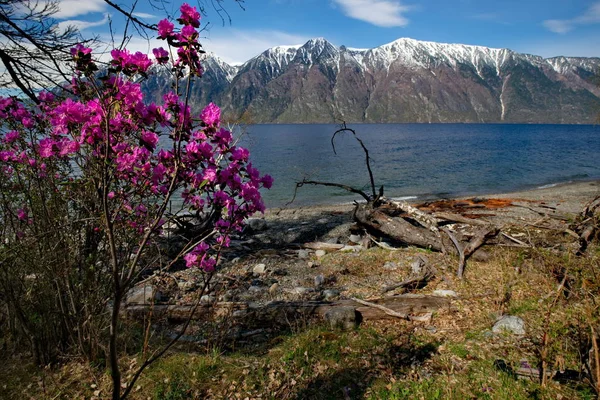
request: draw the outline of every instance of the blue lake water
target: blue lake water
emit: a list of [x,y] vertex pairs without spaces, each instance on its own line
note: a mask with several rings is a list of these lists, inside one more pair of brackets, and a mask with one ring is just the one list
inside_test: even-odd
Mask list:
[[[507,192],[572,181],[600,179],[600,126],[592,125],[456,124],[350,124],[369,149],[376,186],[384,185],[387,197],[411,197],[422,199]],[[350,133],[339,134],[335,140],[337,155],[332,152],[331,137],[339,125],[319,124],[305,124],[279,125],[253,125],[241,128],[246,132],[241,143],[250,149],[252,162],[261,172],[271,174],[275,180],[274,188],[263,193],[267,207],[278,207],[291,200],[296,182],[305,177],[309,179],[347,184],[370,192],[364,153]],[[294,205],[343,203],[362,198],[339,189],[322,187],[306,186],[299,190]]]

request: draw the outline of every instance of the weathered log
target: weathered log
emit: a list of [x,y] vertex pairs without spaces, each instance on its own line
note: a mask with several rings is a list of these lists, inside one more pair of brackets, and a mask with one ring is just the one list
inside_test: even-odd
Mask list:
[[424,248],[428,248],[437,251],[442,251],[442,245],[440,237],[435,233],[427,229],[414,225],[402,218],[391,217],[372,205],[371,203],[357,205],[354,212],[354,219],[362,225],[382,233],[394,240]]
[[403,201],[392,201],[388,203],[401,210],[407,214],[425,228],[435,233],[439,232],[438,227],[439,221],[433,216],[420,210],[417,208]]
[[310,242],[308,243],[304,243],[303,246],[305,248],[314,250],[335,251],[342,249],[342,248],[346,246],[342,244],[336,244],[324,242]]
[[[364,320],[374,320],[394,318],[383,311],[370,306],[356,307],[356,302],[350,299],[331,302],[320,301],[272,302],[262,305],[239,302],[224,302],[200,305],[192,316],[192,320],[205,320],[223,318],[231,318],[240,324],[248,328],[271,326],[287,327],[295,321],[304,321],[311,318],[323,319],[326,312],[339,307],[354,307]],[[411,316],[416,316],[440,309],[449,307],[451,303],[450,299],[436,296],[414,295],[403,295],[368,301],[371,303],[380,305],[395,312]],[[143,319],[149,317],[159,320],[164,319],[174,323],[179,323],[188,319],[193,306],[189,305],[130,305],[123,308],[123,314],[128,317],[136,319]]]
[[580,216],[581,221],[578,226],[574,227],[574,230],[579,233],[579,247],[576,253],[579,256],[583,255],[586,251],[589,244],[596,236],[600,228],[599,226],[600,222],[600,196],[597,196],[585,206]]

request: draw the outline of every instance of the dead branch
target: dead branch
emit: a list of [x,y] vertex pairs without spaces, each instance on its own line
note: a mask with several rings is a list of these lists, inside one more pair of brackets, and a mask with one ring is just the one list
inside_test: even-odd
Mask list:
[[307,184],[310,185],[318,185],[332,187],[336,187],[341,188],[345,190],[359,195],[364,198],[367,202],[371,200],[367,194],[361,190],[352,187],[348,185],[341,184],[328,182],[315,181],[303,179],[301,182],[297,182],[295,188],[293,197],[291,201],[286,204],[286,206],[294,202],[297,194],[297,190]]
[[427,269],[426,272],[419,276],[409,278],[401,282],[394,284],[389,285],[383,288],[382,291],[383,294],[400,288],[411,287],[418,287],[428,282],[435,276],[433,272]]
[[[374,179],[372,171],[370,164],[370,158],[368,150],[361,139],[357,136],[356,131],[352,129],[347,127],[345,121],[343,121],[340,129],[335,131],[331,139],[332,149],[333,147],[334,154],[338,154],[336,152],[334,141],[335,138],[338,133],[346,132],[351,132],[354,136],[354,138],[358,141],[362,148],[365,153],[366,160],[366,164],[369,175],[372,192],[373,199],[377,198],[377,194],[376,192]],[[381,195],[383,195],[383,186],[380,190]]]
[[385,314],[403,319],[408,319],[408,314],[400,312],[398,312],[381,305],[373,303],[363,300],[351,297],[350,300],[352,300],[360,304],[380,310],[384,312]]

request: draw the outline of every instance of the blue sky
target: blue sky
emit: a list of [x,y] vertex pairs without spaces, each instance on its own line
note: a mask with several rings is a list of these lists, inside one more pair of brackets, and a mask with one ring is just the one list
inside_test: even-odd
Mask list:
[[[314,37],[324,37],[336,45],[359,48],[371,48],[405,37],[421,40],[509,48],[516,51],[550,57],[559,55],[600,57],[600,0],[324,0],[246,0],[241,8],[232,0],[222,0],[233,21],[224,23],[210,4],[211,0],[205,0],[207,14],[202,21],[205,27],[203,44],[207,51],[212,51],[229,63],[241,63],[272,46],[301,44]],[[116,33],[120,32],[121,22],[114,10],[110,10],[102,0],[62,0],[60,13],[55,16],[64,24],[77,24],[86,36],[97,34],[108,38],[110,18]],[[147,0],[140,0],[135,10],[150,23],[157,23],[166,14],[150,7]],[[134,37],[130,47],[144,51],[157,46],[157,42],[150,43]],[[165,11],[175,14],[180,2],[170,0]],[[129,8],[132,2],[121,0],[119,4]],[[197,0],[190,0],[190,4],[197,5]]]

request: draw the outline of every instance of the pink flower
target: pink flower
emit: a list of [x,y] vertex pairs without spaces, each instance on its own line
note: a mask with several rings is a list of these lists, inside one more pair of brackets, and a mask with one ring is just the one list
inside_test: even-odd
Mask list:
[[83,55],[90,55],[92,51],[92,49],[84,46],[84,45],[80,43],[74,46],[70,51],[71,55],[75,57]]
[[195,267],[198,261],[198,254],[191,252],[184,256],[184,259],[186,263],[186,267],[190,268]]
[[153,53],[155,57],[158,64],[164,64],[168,62],[169,60],[169,54],[164,48],[160,47],[161,48],[157,48],[153,49]]
[[232,161],[247,161],[249,156],[249,151],[246,149],[242,147],[236,147],[232,150],[231,155]]
[[269,189],[272,187],[273,182],[273,178],[269,175],[267,174],[262,177],[261,182],[264,188]]
[[212,102],[206,106],[201,113],[200,117],[204,123],[208,126],[217,126],[220,122],[220,108]]
[[7,133],[6,134],[4,138],[4,142],[8,143],[12,143],[16,141],[20,136],[19,132],[13,130]]
[[193,42],[197,39],[198,35],[197,31],[194,27],[190,25],[187,25],[182,28],[181,33],[179,40],[183,42]]
[[217,172],[215,168],[214,167],[210,167],[205,170],[203,175],[203,179],[208,181],[209,182],[215,182],[217,177]]
[[22,208],[17,210],[17,215],[18,219],[22,221],[26,221],[28,218],[28,214],[26,209]]
[[151,149],[155,148],[157,144],[159,139],[157,134],[153,132],[144,130],[141,135],[141,139],[144,144],[148,145]]
[[14,156],[14,152],[10,151],[0,151],[0,161],[5,162],[9,161],[9,160],[13,159]]
[[39,153],[41,157],[46,158],[52,157],[55,153],[56,149],[56,144],[53,140],[49,138],[44,138],[46,139],[42,139],[39,143]]
[[200,27],[199,26],[199,22],[201,17],[199,12],[197,11],[196,7],[191,7],[188,3],[183,3],[180,8],[181,16],[178,20],[181,24],[186,25],[190,25],[196,28]]
[[161,39],[167,39],[167,38],[172,36],[174,27],[174,24],[167,20],[168,19],[164,19],[158,22],[158,38]]

